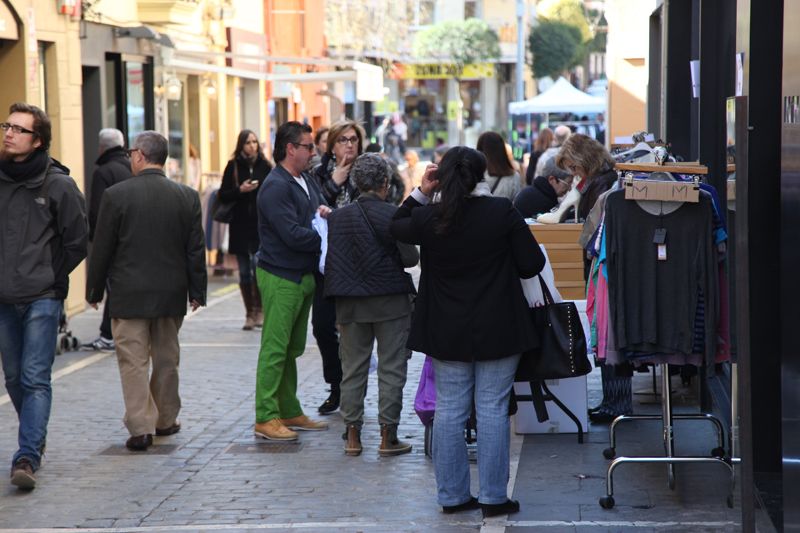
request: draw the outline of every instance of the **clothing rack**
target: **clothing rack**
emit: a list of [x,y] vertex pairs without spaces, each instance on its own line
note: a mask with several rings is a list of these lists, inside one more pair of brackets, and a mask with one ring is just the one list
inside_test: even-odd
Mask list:
[[[604,457],[612,461],[608,467],[606,478],[606,496],[599,498],[599,505],[606,510],[614,507],[613,475],[616,468],[624,464],[637,463],[649,463],[666,464],[668,468],[668,487],[674,491],[676,477],[675,464],[698,464],[703,463],[718,464],[728,468],[730,475],[730,491],[726,500],[728,506],[733,508],[733,492],[735,485],[735,471],[733,465],[739,461],[725,454],[725,433],[721,421],[716,417],[708,413],[672,414],[672,403],[671,380],[668,363],[657,364],[661,374],[661,415],[623,415],[615,418],[609,429],[610,446],[603,451]],[[616,457],[616,430],[618,425],[628,420],[661,420],[664,456],[624,456]],[[712,449],[709,456],[675,456],[674,428],[674,420],[705,420],[714,426],[716,433],[716,447]],[[685,174],[704,175],[708,170],[703,166],[671,163],[666,165],[654,164],[617,164],[617,170],[637,172],[672,172]],[[640,198],[648,201],[676,201],[672,191],[666,188],[657,190],[645,198]],[[682,184],[685,188],[686,182],[660,182]],[[736,403],[735,390],[732,405]],[[731,444],[731,456],[734,450]],[[626,190],[626,199],[629,198]]]

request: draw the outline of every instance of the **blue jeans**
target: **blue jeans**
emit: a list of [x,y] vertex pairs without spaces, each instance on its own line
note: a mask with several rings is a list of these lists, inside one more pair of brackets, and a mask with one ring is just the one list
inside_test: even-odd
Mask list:
[[437,483],[438,503],[443,506],[459,505],[470,500],[470,473],[464,431],[474,401],[477,417],[477,452],[479,479],[479,502],[485,504],[499,504],[507,501],[507,486],[509,478],[509,451],[510,443],[509,398],[520,355],[514,355],[497,360],[473,362],[469,363],[433,360],[436,389],[436,405],[433,428],[433,458]]
[[41,452],[45,442],[52,401],[51,372],[54,360],[59,322],[63,308],[63,300],[42,299],[26,304],[0,304],[0,349],[6,389],[17,412],[19,421],[18,442],[19,449],[14,455],[12,464],[22,457],[29,459],[34,469],[38,469],[41,461]]

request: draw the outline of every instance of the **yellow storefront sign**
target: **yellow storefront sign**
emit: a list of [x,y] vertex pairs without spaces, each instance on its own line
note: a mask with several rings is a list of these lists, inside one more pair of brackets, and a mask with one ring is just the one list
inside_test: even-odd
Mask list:
[[464,80],[493,78],[495,74],[494,64],[488,63],[479,63],[475,64],[469,64],[462,67],[452,64],[411,64],[395,65],[391,72],[390,77],[394,79],[443,79],[458,78]]

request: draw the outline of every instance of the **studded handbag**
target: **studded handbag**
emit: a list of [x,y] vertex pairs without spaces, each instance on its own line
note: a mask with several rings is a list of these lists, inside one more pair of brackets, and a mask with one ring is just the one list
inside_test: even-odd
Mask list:
[[545,306],[530,308],[533,325],[539,337],[539,347],[522,354],[515,381],[529,381],[571,378],[587,374],[592,370],[587,355],[587,345],[580,317],[575,303],[570,301],[566,302],[554,303],[550,292],[540,275],[539,277]]

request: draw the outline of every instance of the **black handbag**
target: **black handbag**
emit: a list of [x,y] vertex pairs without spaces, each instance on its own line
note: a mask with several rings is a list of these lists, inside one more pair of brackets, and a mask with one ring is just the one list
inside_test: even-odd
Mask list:
[[554,303],[550,292],[540,275],[540,283],[545,302],[544,306],[531,308],[530,310],[535,329],[539,338],[539,347],[522,354],[516,376],[514,381],[535,381],[570,378],[585,375],[591,372],[591,365],[587,356],[587,345],[578,311],[574,301]]
[[[217,191],[214,199],[214,203],[212,209],[212,217],[214,221],[227,224],[232,223],[236,201],[224,202],[219,198],[219,191]],[[234,158],[234,175],[233,173],[235,187],[239,188],[238,169],[238,164]]]

